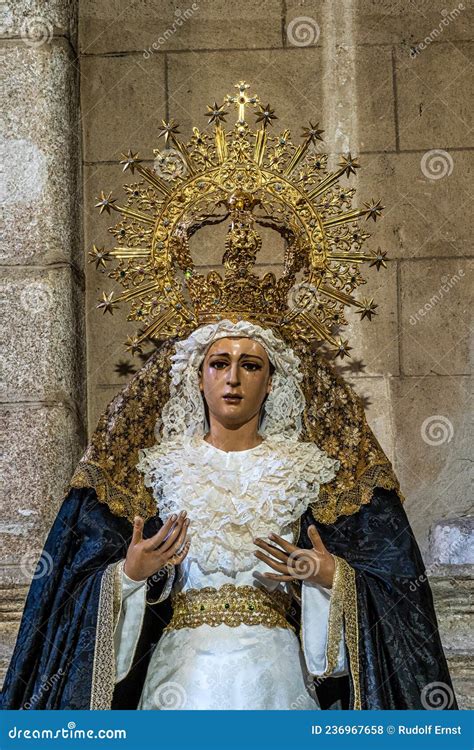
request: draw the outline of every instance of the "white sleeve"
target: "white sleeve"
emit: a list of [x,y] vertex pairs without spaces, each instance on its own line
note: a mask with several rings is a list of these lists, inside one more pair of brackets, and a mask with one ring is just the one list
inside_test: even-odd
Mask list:
[[344,624],[337,610],[342,608],[342,602],[335,601],[340,595],[336,588],[329,589],[320,585],[303,580],[301,590],[301,633],[303,652],[309,673],[314,676],[340,676],[348,674],[345,650]]
[[[119,563],[118,577],[121,585],[118,593],[121,603],[114,634],[115,668],[116,672],[115,683],[119,682],[126,677],[131,668],[139,637],[141,632],[146,605],[147,580],[136,581],[128,577],[123,570],[125,559]],[[157,602],[162,601],[169,595],[174,578],[174,565],[172,576],[171,569],[167,570],[168,578],[162,593]]]

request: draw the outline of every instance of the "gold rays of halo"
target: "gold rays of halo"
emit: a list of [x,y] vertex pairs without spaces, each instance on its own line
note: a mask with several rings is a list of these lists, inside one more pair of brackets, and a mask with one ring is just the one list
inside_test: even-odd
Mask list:
[[[349,153],[341,158],[335,171],[327,170],[327,156],[316,148],[323,132],[316,123],[303,128],[300,145],[293,144],[287,128],[277,135],[270,131],[277,117],[268,103],[265,107],[256,95],[248,95],[249,84],[242,80],[236,85],[237,93],[207,107],[208,125],[214,124],[213,134],[194,127],[191,139],[186,144],[178,139],[179,125],[173,120],[163,121],[158,136],[164,139],[165,149],[154,149],[154,167],[146,166],[132,150],[122,156],[121,167],[136,177],[136,182],[124,186],[126,198],[122,205],[109,193],[102,192],[96,205],[101,213],[119,212],[121,220],[109,230],[116,238],[116,246],[109,250],[94,245],[88,256],[103,273],[112,261],[116,266],[107,274],[125,288],[120,296],[105,292],[97,307],[110,314],[121,301],[131,304],[128,319],[140,322],[139,334],[126,340],[127,348],[134,354],[148,340],[187,336],[197,327],[226,317],[234,321],[245,319],[270,328],[287,340],[326,341],[333,347],[334,356],[350,356],[348,341],[334,335],[333,330],[347,324],[343,308],[353,306],[362,317],[371,320],[377,306],[372,298],[355,299],[352,294],[364,281],[359,266],[367,261],[378,270],[386,265],[386,251],[362,253],[361,246],[369,236],[361,219],[376,221],[384,207],[377,201],[366,202],[361,210],[350,206],[355,190],[339,186],[341,177],[352,177],[361,164]],[[229,221],[222,263],[225,275],[212,271],[205,276],[197,272],[189,248],[189,240],[201,227]],[[262,278],[252,271],[262,244],[257,227],[270,227],[286,240],[281,278],[267,272]],[[234,109],[238,119],[228,132],[223,124]],[[247,110],[255,110],[257,129],[250,129]]]

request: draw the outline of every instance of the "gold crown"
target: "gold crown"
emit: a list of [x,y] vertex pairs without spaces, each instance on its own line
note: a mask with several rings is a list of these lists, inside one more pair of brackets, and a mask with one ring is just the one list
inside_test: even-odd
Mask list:
[[[319,123],[303,128],[301,145],[292,144],[289,129],[272,136],[268,129],[277,118],[269,105],[263,106],[257,96],[248,94],[249,85],[243,81],[235,85],[239,93],[226,96],[222,105],[208,105],[208,124],[215,123],[214,134],[194,128],[192,138],[186,143],[178,141],[178,123],[162,121],[159,137],[165,137],[165,150],[154,149],[154,168],[147,167],[131,149],[122,159],[123,170],[140,175],[140,181],[124,186],[127,201],[122,207],[111,194],[102,192],[97,204],[100,213],[118,211],[122,221],[108,230],[117,238],[117,246],[109,251],[94,245],[89,258],[102,271],[110,260],[118,263],[108,275],[126,289],[119,297],[104,292],[98,307],[111,313],[119,302],[131,302],[128,320],[138,320],[142,326],[137,336],[127,339],[127,347],[134,353],[146,339],[158,340],[189,335],[196,327],[225,318],[255,322],[272,329],[286,339],[325,340],[335,347],[335,356],[350,356],[348,342],[334,336],[334,329],[347,324],[343,308],[349,304],[370,321],[377,306],[372,299],[355,300],[351,292],[364,283],[358,266],[367,261],[378,270],[385,266],[386,252],[363,254],[360,247],[370,235],[359,226],[360,217],[376,220],[384,207],[373,200],[357,210],[350,208],[355,189],[345,189],[338,184],[341,177],[355,174],[360,165],[349,153],[341,159],[335,171],[327,171],[327,156],[317,150],[317,142],[322,140]],[[190,253],[189,240],[200,228],[228,220],[229,224],[222,261],[224,276],[214,270],[205,275],[198,273]],[[262,242],[256,227],[271,227],[285,239],[282,277],[267,272],[262,278],[253,271]],[[239,115],[233,128],[227,133],[222,125],[233,106]],[[252,131],[246,119],[247,108],[257,109],[257,129]]]

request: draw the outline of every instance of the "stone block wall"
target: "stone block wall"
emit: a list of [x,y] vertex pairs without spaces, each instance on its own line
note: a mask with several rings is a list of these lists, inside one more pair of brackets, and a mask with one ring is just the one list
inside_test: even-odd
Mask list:
[[81,213],[82,193],[79,100],[79,65],[77,53],[77,4],[69,0],[53,0],[47,4],[30,0],[2,3],[2,37],[1,46],[5,112],[2,125],[4,231],[1,246],[3,308],[2,337],[4,342],[1,419],[5,446],[2,457],[4,484],[0,512],[0,671],[2,675],[9,659],[26,592],[47,534],[61,502],[72,471],[86,440],[84,286]]

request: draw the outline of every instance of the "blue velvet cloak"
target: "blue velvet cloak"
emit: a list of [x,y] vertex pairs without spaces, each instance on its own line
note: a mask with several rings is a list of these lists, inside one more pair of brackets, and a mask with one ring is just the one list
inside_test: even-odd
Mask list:
[[[306,530],[314,522],[328,550],[347,561],[355,572],[359,664],[358,691],[361,709],[427,709],[424,692],[431,683],[443,683],[450,698],[444,708],[457,709],[457,705],[439,634],[432,596],[421,555],[403,507],[395,491],[376,487],[371,502],[352,515],[342,516],[331,526],[315,522],[309,508],[302,517],[298,547],[312,547]],[[47,575],[35,577],[31,583],[16,643],[2,691],[2,708],[7,709],[90,709],[100,593],[102,577],[109,565],[124,558],[131,538],[132,526],[127,519],[113,515],[107,505],[98,501],[94,489],[72,489],[64,500],[42,551],[53,563]],[[109,708],[133,710],[137,707],[151,654],[172,614],[170,597],[160,604],[148,604],[132,668],[126,677],[115,686]],[[354,708],[355,680],[351,670],[351,676],[316,680],[321,707]],[[144,537],[151,537],[163,524],[156,515],[145,523]],[[150,587],[146,598],[156,600],[164,583],[162,579]],[[292,616],[298,620],[300,613],[296,601]]]

